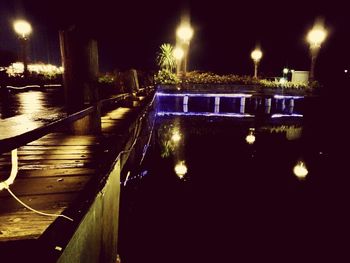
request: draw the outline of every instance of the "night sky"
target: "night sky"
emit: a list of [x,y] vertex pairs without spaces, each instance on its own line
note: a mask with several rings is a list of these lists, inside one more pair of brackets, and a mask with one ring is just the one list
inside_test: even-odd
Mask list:
[[55,63],[60,63],[58,36],[58,30],[63,29],[72,24],[77,24],[89,29],[90,33],[99,41],[100,71],[123,70],[133,68],[144,70],[156,69],[155,61],[156,53],[162,43],[175,43],[175,31],[184,10],[189,12],[195,32],[191,44],[189,69],[207,70],[219,73],[252,74],[253,68],[250,53],[257,43],[261,46],[263,53],[260,70],[266,76],[280,76],[283,68],[287,66],[296,70],[308,70],[310,62],[307,44],[305,40],[306,33],[312,26],[316,18],[320,17],[324,19],[325,25],[330,31],[329,35],[321,50],[317,63],[316,73],[321,79],[344,73],[344,69],[349,68],[350,26],[350,16],[345,5],[335,1],[313,4],[309,1],[219,1],[111,1],[44,1],[0,0],[0,50],[18,51],[19,47],[16,37],[12,29],[12,20],[17,17],[23,17],[32,23],[33,31],[31,38],[31,60]]

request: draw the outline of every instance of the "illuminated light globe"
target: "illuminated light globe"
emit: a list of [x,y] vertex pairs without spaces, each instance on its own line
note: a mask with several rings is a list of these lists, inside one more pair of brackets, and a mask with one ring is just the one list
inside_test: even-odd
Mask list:
[[179,142],[181,139],[181,134],[180,136],[179,132],[174,132],[171,138],[171,140],[175,142]]
[[284,74],[287,74],[289,72],[288,68],[284,68],[283,71]]
[[173,52],[173,54],[175,58],[175,59],[180,60],[184,57],[184,52],[182,48],[178,47],[176,47]]
[[248,135],[247,135],[245,139],[248,144],[253,144],[255,141],[256,140],[255,135],[251,134],[250,134]]
[[32,32],[32,28],[30,24],[27,21],[23,20],[18,20],[16,21],[15,21],[13,26],[16,33],[22,37],[25,38]]
[[304,162],[300,161],[294,166],[293,171],[293,173],[300,179],[305,179],[306,175],[307,177],[308,171],[306,167]]
[[256,49],[252,51],[251,56],[251,57],[253,60],[259,62],[262,57],[262,51],[260,49]]
[[174,167],[175,172],[180,179],[182,179],[185,175],[187,172],[187,167],[184,162],[185,161],[180,161],[177,165],[176,163],[175,169]]
[[179,25],[181,26],[177,29],[176,34],[182,41],[187,42],[192,38],[193,34],[193,30],[189,25],[183,24],[185,25]]
[[327,35],[327,31],[320,25],[316,25],[312,30],[311,29],[307,35],[307,41],[308,41],[310,45],[315,46],[320,46],[321,43],[326,39]]

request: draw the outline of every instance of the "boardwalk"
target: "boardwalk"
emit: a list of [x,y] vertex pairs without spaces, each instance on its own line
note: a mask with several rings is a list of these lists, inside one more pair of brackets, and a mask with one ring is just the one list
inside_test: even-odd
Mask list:
[[[64,133],[51,133],[18,149],[18,165],[19,169],[17,177],[11,189],[21,200],[32,207],[45,213],[60,214],[73,203],[92,178],[96,178],[116,156],[112,154],[123,149],[128,141],[133,138],[128,131],[134,127],[129,125],[134,122],[134,118],[130,118],[130,114],[136,116],[140,108],[138,104],[133,107],[121,107],[105,112],[102,116],[102,133],[98,135],[71,135]],[[25,208],[13,199],[5,189],[0,194],[0,246],[2,241],[38,239],[57,217],[52,217],[39,215]],[[11,153],[0,154],[0,182],[8,177],[11,167]],[[11,118],[3,121],[11,122]],[[23,118],[22,115],[13,118]],[[2,134],[2,138],[9,136]]]

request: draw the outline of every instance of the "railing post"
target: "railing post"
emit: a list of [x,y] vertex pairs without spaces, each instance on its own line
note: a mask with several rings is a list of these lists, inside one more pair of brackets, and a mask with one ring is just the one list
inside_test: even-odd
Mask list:
[[245,106],[246,98],[245,97],[241,97],[240,102],[240,113],[245,113]]
[[285,99],[282,99],[281,102],[281,111],[283,112],[285,108]]
[[189,97],[188,96],[184,96],[183,99],[183,112],[188,112],[188,99]]
[[289,106],[288,111],[291,115],[292,114],[294,109],[294,100],[292,97],[289,102]]
[[265,101],[265,112],[266,114],[270,114],[271,110],[271,98],[266,98]]
[[215,97],[215,101],[214,106],[215,104],[214,109],[214,113],[219,113],[220,109],[220,97]]

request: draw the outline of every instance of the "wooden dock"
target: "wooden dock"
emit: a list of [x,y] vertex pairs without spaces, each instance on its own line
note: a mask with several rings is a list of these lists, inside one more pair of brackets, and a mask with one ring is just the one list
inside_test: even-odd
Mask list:
[[[83,201],[82,192],[90,191],[92,185],[97,189],[105,172],[109,170],[118,153],[131,145],[133,140],[132,136],[136,118],[145,105],[139,101],[134,103],[132,107],[121,107],[103,112],[101,119],[102,133],[97,135],[76,135],[60,132],[51,133],[18,148],[18,174],[14,184],[10,186],[11,191],[22,201],[36,210],[52,214],[65,214],[75,220],[82,220],[75,213],[80,211],[72,212],[71,205]],[[10,241],[21,241],[30,242],[41,239],[43,235],[50,236],[46,232],[58,217],[43,216],[30,211],[19,203],[4,189],[0,194],[0,247]],[[0,181],[4,180],[9,176],[11,168],[11,153],[0,154]],[[139,100],[145,98],[140,96]]]

